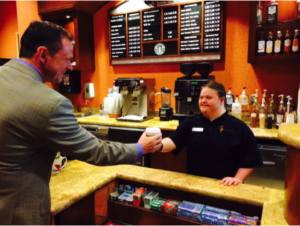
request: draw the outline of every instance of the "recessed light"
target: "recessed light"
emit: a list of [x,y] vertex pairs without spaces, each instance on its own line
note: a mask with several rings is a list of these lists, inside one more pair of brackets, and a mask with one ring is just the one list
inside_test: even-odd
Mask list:
[[70,18],[69,14],[68,16],[67,14],[66,18]]

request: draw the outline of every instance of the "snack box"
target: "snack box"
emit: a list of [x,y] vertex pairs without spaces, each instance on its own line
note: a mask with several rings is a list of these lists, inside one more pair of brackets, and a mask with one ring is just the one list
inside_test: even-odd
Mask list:
[[147,190],[142,194],[141,206],[144,206],[145,204],[145,197],[151,193],[153,191]]
[[206,209],[208,211],[212,212],[219,213],[227,215],[230,215],[231,213],[231,211],[226,210],[222,209],[209,206],[206,206],[205,210]]
[[134,194],[133,195],[133,205],[138,206],[140,206],[141,202],[141,198],[142,194],[140,193],[136,193]]
[[200,215],[203,210],[204,210],[205,206],[200,204],[189,202],[187,201],[183,201],[179,207],[178,206],[177,214],[180,218],[181,217],[194,220],[199,221]]
[[133,202],[133,194],[132,194],[126,198],[126,202],[127,204],[131,204],[132,206]]
[[145,195],[144,206],[145,208],[150,209],[151,206],[150,205],[154,198],[157,197],[158,197],[159,193],[157,192],[151,191],[153,192],[150,192],[146,197]]
[[180,202],[171,200],[167,200],[162,206],[162,208],[161,206],[162,212],[172,215],[177,216],[177,214],[178,206],[182,203]]
[[151,210],[160,211],[161,211],[161,209],[162,205],[166,202],[164,201],[166,200],[156,199],[155,200],[151,202],[150,207]]
[[228,221],[229,215],[218,213],[213,212],[205,210],[200,214],[200,218],[198,218],[198,222],[199,221],[206,224],[217,225],[227,225],[228,223]]
[[120,195],[118,191],[116,191],[112,193],[108,196],[110,196],[110,200],[114,201],[118,201],[118,196]]
[[118,200],[121,202],[126,202],[126,199],[131,195],[127,193],[124,193],[118,197]]
[[229,216],[228,223],[230,225],[257,225],[258,223],[258,218],[256,217],[250,217],[242,215],[231,215],[233,216]]

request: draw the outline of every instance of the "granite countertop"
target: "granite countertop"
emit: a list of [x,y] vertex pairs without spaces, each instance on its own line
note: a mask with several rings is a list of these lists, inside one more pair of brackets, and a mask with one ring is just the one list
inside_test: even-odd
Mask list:
[[51,213],[55,215],[91,193],[99,189],[108,183],[117,178],[140,182],[146,184],[159,186],[173,189],[201,194],[222,199],[232,200],[237,202],[246,203],[257,206],[263,206],[262,218],[261,225],[287,225],[283,215],[283,205],[284,191],[256,186],[241,184],[237,186],[225,186],[221,185],[219,180],[201,177],[161,170],[129,165],[106,166],[106,167],[95,166],[76,160],[68,162],[62,172],[56,175],[52,175],[50,183],[51,199]]
[[[88,124],[95,124],[99,125],[116,126],[122,127],[141,128],[145,128],[153,126],[158,127],[162,130],[171,131],[175,131],[177,128],[179,124],[179,120],[165,121],[160,121],[159,117],[155,117],[152,119],[142,122],[139,123],[135,122],[128,122],[118,121],[114,118],[99,118],[98,114],[93,116],[90,116],[81,118],[77,118],[79,123]],[[250,128],[253,132],[256,138],[273,139],[278,139],[277,134],[278,130],[276,129],[266,129],[254,128]]]
[[[278,132],[278,138],[287,145],[291,146],[297,149],[300,149],[300,124],[288,124],[284,123],[280,125]],[[300,153],[300,150],[299,151]]]

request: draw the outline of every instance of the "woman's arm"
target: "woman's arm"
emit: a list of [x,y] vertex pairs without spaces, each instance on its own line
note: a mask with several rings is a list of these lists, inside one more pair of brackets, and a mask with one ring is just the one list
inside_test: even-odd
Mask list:
[[169,152],[175,149],[176,149],[176,147],[173,141],[169,138],[165,138],[162,140],[163,148],[161,152]]
[[226,177],[222,179],[221,183],[225,185],[226,187],[227,185],[229,186],[233,184],[234,185],[238,185],[239,183],[243,183],[250,175],[254,169],[255,168],[239,168],[234,178],[230,177]]

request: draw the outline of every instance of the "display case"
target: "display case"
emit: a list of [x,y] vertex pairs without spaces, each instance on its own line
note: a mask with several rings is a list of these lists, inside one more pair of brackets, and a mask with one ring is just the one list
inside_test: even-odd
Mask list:
[[[250,8],[249,31],[248,54],[248,62],[253,64],[262,63],[269,63],[290,62],[300,61],[300,52],[293,54],[292,52],[289,54],[284,54],[283,51],[279,54],[266,54],[258,55],[258,42],[260,38],[261,31],[264,30],[265,40],[269,39],[268,38],[268,33],[271,32],[273,33],[273,40],[276,40],[277,31],[281,31],[282,35],[282,42],[284,41],[286,30],[289,30],[292,42],[295,30],[296,29],[300,30],[300,21],[297,16],[297,1],[277,1],[278,7],[278,22],[276,23],[269,24],[266,19],[267,13],[267,7],[272,1],[261,1],[261,5],[262,9],[261,11],[262,21],[260,24],[257,24],[257,7],[259,3],[258,1],[250,1]],[[283,43],[282,44],[281,48],[283,48]]]

